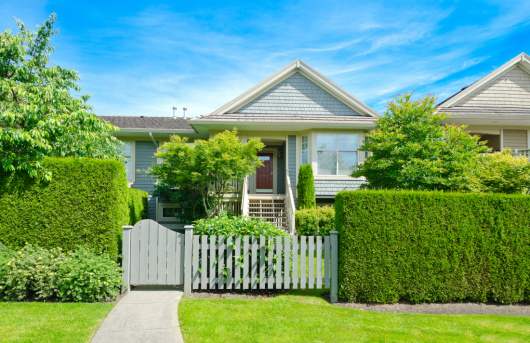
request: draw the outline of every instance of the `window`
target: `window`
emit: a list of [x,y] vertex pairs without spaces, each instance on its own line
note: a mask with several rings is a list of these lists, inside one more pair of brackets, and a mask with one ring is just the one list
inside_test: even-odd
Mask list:
[[355,134],[317,134],[317,175],[349,175],[353,172],[358,161],[358,155],[359,135]]
[[304,165],[309,163],[309,145],[308,136],[306,135],[304,136],[302,136],[302,145],[301,164]]
[[125,166],[127,178],[130,182],[134,182],[134,160],[133,156],[134,146],[134,142],[130,141],[123,141],[123,145],[119,148],[121,148],[122,157],[123,156],[125,160]]
[[162,222],[181,222],[178,218],[178,216],[181,211],[181,210],[178,204],[172,203],[159,203],[158,206],[157,221]]

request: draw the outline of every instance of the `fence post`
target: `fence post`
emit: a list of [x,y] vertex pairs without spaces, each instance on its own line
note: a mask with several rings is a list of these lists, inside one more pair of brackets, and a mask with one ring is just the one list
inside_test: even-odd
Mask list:
[[185,248],[184,265],[184,295],[191,295],[192,289],[192,242],[194,225],[186,225],[184,227],[185,231],[184,250]]
[[131,231],[133,228],[133,226],[122,226],[123,233],[122,234],[122,252],[123,256],[122,263],[122,267],[124,270],[122,275],[123,281],[125,285],[123,293],[130,290],[130,274],[131,270],[130,266],[131,260],[130,252],[131,238]]
[[333,304],[338,301],[338,231],[330,231],[331,255],[331,279],[330,300]]

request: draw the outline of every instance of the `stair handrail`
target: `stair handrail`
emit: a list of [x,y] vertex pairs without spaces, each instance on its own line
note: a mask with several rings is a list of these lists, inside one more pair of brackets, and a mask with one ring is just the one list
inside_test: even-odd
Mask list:
[[293,193],[292,191],[290,178],[289,175],[289,170],[287,169],[285,174],[286,176],[286,193],[287,197],[286,202],[286,207],[287,219],[289,234],[293,235],[295,232],[295,214],[296,210]]
[[248,187],[248,180],[249,178],[247,174],[243,182],[241,194],[241,213],[244,217],[249,215],[249,206]]

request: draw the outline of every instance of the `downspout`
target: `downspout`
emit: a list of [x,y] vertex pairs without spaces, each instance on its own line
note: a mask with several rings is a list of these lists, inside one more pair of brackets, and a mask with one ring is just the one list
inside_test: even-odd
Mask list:
[[149,132],[149,135],[156,147],[158,150],[158,145],[155,140],[152,134],[152,132]]

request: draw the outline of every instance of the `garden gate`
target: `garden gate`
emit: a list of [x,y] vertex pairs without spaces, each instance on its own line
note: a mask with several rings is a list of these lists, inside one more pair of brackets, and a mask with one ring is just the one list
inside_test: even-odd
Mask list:
[[194,289],[316,289],[330,288],[331,302],[337,302],[338,276],[338,233],[333,230],[329,236],[293,236],[263,237],[205,236],[193,235],[193,226],[185,226],[185,233],[179,233],[169,229],[152,220],[142,220],[133,226],[123,226],[123,279],[126,286],[135,285],[183,285],[185,293],[189,294]]

